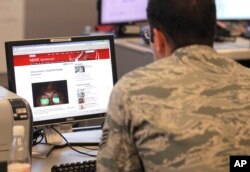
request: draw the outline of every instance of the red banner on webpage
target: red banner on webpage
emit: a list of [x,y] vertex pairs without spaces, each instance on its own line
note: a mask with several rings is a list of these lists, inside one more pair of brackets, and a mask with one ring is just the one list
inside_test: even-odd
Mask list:
[[95,60],[108,59],[110,58],[110,54],[109,49],[99,49],[97,50],[86,50],[78,51],[60,52],[46,53],[40,54],[20,55],[18,55],[14,56],[14,66],[37,65],[36,64],[56,63],[68,62],[70,61],[72,62],[90,60]]

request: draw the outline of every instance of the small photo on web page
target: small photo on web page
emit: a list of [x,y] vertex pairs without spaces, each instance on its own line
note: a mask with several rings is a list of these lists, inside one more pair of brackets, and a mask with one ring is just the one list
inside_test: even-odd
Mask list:
[[67,83],[66,79],[61,81],[42,82],[38,83],[32,83],[32,87],[33,99],[34,107],[38,107],[49,106],[64,104],[68,104],[68,94]]
[[84,109],[85,99],[85,92],[84,88],[78,88],[77,93],[78,105],[79,103],[79,109]]
[[85,71],[85,66],[75,66],[75,73],[84,73]]

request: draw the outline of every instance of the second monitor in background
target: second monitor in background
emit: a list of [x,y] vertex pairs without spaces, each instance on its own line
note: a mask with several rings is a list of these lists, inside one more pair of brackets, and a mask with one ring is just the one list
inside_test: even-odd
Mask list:
[[[225,0],[216,0],[217,16],[217,20],[219,21],[217,27],[216,37],[223,41],[223,37],[238,36],[242,36],[246,38],[250,38],[250,11],[249,9],[250,5],[250,1],[248,0],[229,0],[231,1]],[[228,41],[232,40],[230,37]]]
[[242,21],[242,20],[246,21],[250,21],[250,11],[249,9],[250,5],[250,1],[248,0],[216,0],[217,14],[217,20],[230,21]]
[[[98,0],[98,21],[100,25],[112,25],[115,31],[115,34],[117,37],[132,36],[132,34],[126,34],[126,25],[132,25],[137,23],[146,22],[147,18],[146,11],[146,9],[148,1],[146,0],[125,0],[127,1],[121,0]],[[136,36],[139,36],[139,28],[136,35],[135,33]]]

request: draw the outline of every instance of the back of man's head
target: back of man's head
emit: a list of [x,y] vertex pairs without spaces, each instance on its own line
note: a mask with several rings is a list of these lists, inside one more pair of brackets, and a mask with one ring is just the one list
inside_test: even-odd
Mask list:
[[160,30],[165,36],[167,38],[172,42],[174,49],[185,46],[193,44],[199,44],[212,46],[213,42],[214,35],[216,23],[216,11],[215,4],[214,0],[149,0],[148,5],[147,12],[149,24],[151,29],[156,28]]

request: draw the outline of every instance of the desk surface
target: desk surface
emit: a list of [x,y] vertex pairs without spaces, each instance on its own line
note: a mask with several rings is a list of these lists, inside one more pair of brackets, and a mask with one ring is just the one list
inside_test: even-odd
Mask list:
[[[96,159],[96,157],[89,156],[82,154],[79,153],[71,149],[67,146],[68,147],[60,148],[54,148],[50,154],[45,159],[37,158],[32,157],[32,172],[50,172],[53,165],[58,165],[62,164],[76,162],[74,163],[79,162]],[[88,143],[99,143],[101,138],[102,132],[101,128],[96,130],[89,130],[77,132],[69,133],[65,133],[63,134],[66,139],[71,143]],[[98,146],[86,146],[82,147],[78,146],[72,146],[76,149],[82,152],[93,155],[97,155],[98,150]],[[38,149],[34,149],[33,152],[34,156],[36,156],[35,150],[40,150]],[[39,145],[35,145],[38,146],[44,146],[41,144]],[[91,149],[86,149],[89,148]]]
[[[97,158],[93,157],[92,157],[78,153],[68,147],[64,147],[66,148],[55,149],[51,152],[47,158],[45,159],[32,158],[32,172],[50,172],[53,165],[59,165],[63,163],[79,162],[89,160],[93,160]],[[97,150],[90,150],[80,147],[73,147],[75,148],[86,153],[95,155],[97,154]],[[96,146],[92,146],[88,148],[97,149],[99,148]]]
[[[229,57],[233,59],[238,60],[250,59],[250,40],[238,37],[234,42],[215,42],[214,44],[214,48],[221,54]],[[146,45],[141,38],[126,38],[122,39],[116,39],[115,41],[116,45],[118,45],[126,47],[131,49],[135,49],[138,51],[149,52],[151,53],[152,51],[150,47],[151,46]]]

